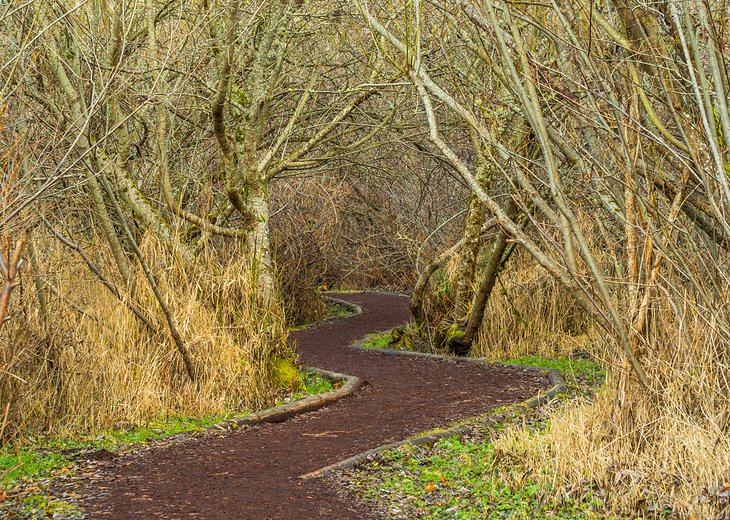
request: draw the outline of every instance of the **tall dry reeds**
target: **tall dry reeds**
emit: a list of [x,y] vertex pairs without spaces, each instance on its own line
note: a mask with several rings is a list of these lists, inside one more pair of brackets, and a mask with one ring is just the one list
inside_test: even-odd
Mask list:
[[[13,316],[0,337],[0,402],[10,404],[10,422],[4,433],[9,436],[30,432],[70,433],[144,422],[160,415],[204,415],[256,408],[270,402],[276,390],[271,375],[277,358],[289,356],[281,306],[275,299],[263,306],[257,293],[254,269],[244,257],[209,255],[205,264],[183,267],[184,261],[148,236],[141,245],[192,359],[197,377],[194,383],[189,380],[152,291],[141,273],[135,273],[124,301],[114,297],[73,253],[46,234],[38,234],[33,248],[40,259],[40,272],[26,273],[13,310]],[[47,295],[44,310],[38,305],[38,297],[30,277],[39,276]],[[101,267],[112,265],[108,253],[101,248],[94,257]],[[151,329],[129,310],[130,301],[149,319]]]
[[534,355],[550,357],[577,353],[589,349],[590,337],[595,328],[587,314],[555,279],[548,276],[524,255],[512,261],[498,279],[497,285],[487,307],[482,325],[472,348],[472,355],[496,359]]
[[[596,494],[618,518],[640,513],[658,517],[671,511],[683,518],[725,518],[729,510],[727,485],[730,474],[730,357],[728,330],[728,292],[720,286],[714,291],[703,288],[686,289],[677,271],[683,269],[683,276],[691,276],[700,266],[686,259],[662,279],[662,285],[650,298],[651,313],[643,341],[637,350],[650,386],[640,385],[614,339],[606,335],[555,281],[523,256],[502,274],[502,289],[492,297],[474,353],[495,358],[528,355],[591,355],[607,368],[607,381],[599,393],[589,401],[574,401],[560,408],[551,418],[547,432],[541,435],[518,428],[508,429],[495,446],[505,454],[517,458],[527,467],[538,469],[532,475],[555,488],[554,501]],[[614,285],[615,297],[626,302],[621,312],[629,312],[629,292],[624,284]],[[607,264],[613,257],[595,244],[595,255]],[[713,265],[712,255],[706,255],[704,266]]]
[[730,358],[719,315],[707,322],[688,296],[679,316],[671,309],[661,307],[650,332],[659,349],[646,354],[645,362],[651,386],[650,391],[640,392],[626,384],[628,368],[620,359],[613,360],[606,385],[593,401],[573,403],[558,410],[551,419],[548,430],[542,435],[511,428],[496,443],[497,449],[521,458],[525,466],[544,469],[532,475],[554,486],[557,491],[553,499],[559,501],[568,496],[578,497],[590,493],[603,497],[611,510],[620,517],[628,516],[633,511],[644,511],[659,517],[672,510],[682,518],[726,518],[730,507],[727,497],[727,483],[730,472],[730,438],[728,431],[730,412],[730,381],[728,377]]

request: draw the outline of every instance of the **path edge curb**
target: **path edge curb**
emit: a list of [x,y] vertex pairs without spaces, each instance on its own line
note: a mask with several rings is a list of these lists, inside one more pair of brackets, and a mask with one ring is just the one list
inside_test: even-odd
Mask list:
[[265,409],[242,417],[229,419],[207,427],[205,431],[226,431],[246,426],[254,426],[259,424],[283,422],[295,416],[320,409],[342,398],[355,393],[363,385],[363,380],[358,377],[325,370],[314,367],[303,367],[302,371],[309,374],[315,374],[334,383],[344,382],[342,386],[324,393],[310,396],[288,403]]
[[[254,426],[259,424],[283,422],[295,416],[320,409],[342,398],[355,393],[363,384],[363,380],[359,377],[318,368],[303,366],[300,371],[309,374],[316,374],[334,384],[342,382],[342,386],[321,394],[309,396],[298,400],[255,412],[245,416],[229,419],[206,427],[204,431],[211,432],[222,432],[248,426]],[[352,314],[343,317],[327,318],[319,322],[316,326],[336,320],[346,319],[360,315],[363,311],[360,306],[346,301],[326,296],[324,297],[350,309]]]
[[[204,431],[213,432],[228,431],[243,427],[249,427],[261,424],[283,422],[295,416],[320,409],[356,392],[363,385],[363,380],[356,376],[305,366],[301,371],[311,374],[316,374],[334,383],[344,382],[342,386],[327,392],[259,411],[245,416],[226,420],[206,427]],[[441,439],[455,436],[462,437],[472,432],[474,427],[466,425],[460,425],[433,433],[420,435],[380,446],[307,474],[299,476],[300,480],[326,476],[338,471],[347,470],[380,457],[384,452],[406,445],[433,445]],[[513,406],[517,409],[522,408],[526,410],[540,407],[568,389],[560,371],[538,367],[505,363],[492,363],[490,364],[545,373],[551,386],[547,390]],[[458,358],[439,354],[404,351],[392,349],[373,349],[362,346],[366,338],[362,338],[346,347],[351,349],[379,353],[385,355],[429,358],[449,363],[463,362],[490,365],[485,358]],[[362,314],[362,309],[359,305],[325,294],[325,298],[350,309],[352,313],[348,316],[334,319],[345,319]],[[488,419],[481,424],[497,424],[496,420]],[[328,323],[331,319],[326,319],[321,323]]]
[[[337,472],[351,470],[362,464],[379,459],[386,452],[405,445],[418,446],[430,446],[445,438],[456,437],[461,438],[473,432],[475,427],[468,425],[460,425],[433,433],[419,435],[392,443],[385,444],[358,454],[341,461],[298,477],[305,480],[329,476]],[[565,392],[566,386],[562,376],[558,370],[542,370],[548,372],[548,377],[553,386],[546,391],[513,406],[515,410],[523,409],[525,411],[538,408],[549,402],[557,395]],[[498,424],[499,420],[495,418],[489,418],[480,422],[482,426],[490,426]],[[517,367],[533,369],[537,368],[517,365],[508,365]],[[474,416],[472,420],[482,416]]]
[[[431,446],[443,438],[456,437],[462,437],[474,431],[474,427],[469,425],[458,425],[442,431],[419,435],[399,441],[382,445],[355,455],[346,459],[297,477],[304,480],[328,476],[340,471],[350,470],[364,463],[379,459],[386,452],[405,445],[418,446]],[[560,370],[523,365],[504,363],[490,363],[494,365],[510,367],[545,373],[551,386],[545,391],[514,405],[514,409],[521,409],[525,411],[538,408],[551,401],[558,395],[567,392],[567,386]],[[347,347],[356,350],[365,350],[371,352],[379,352],[385,355],[399,356],[423,357],[446,362],[464,362],[488,365],[486,358],[456,358],[449,356],[427,353],[404,351],[392,349],[373,349],[362,346],[364,338]],[[358,307],[350,302],[327,296],[327,298],[341,304],[352,307]],[[491,426],[500,422],[495,418],[489,418],[481,422],[482,425]],[[470,419],[478,419],[482,415]]]

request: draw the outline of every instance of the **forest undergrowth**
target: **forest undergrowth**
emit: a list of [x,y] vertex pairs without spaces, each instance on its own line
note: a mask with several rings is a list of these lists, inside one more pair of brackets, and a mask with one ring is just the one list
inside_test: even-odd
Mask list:
[[[540,359],[592,360],[607,371],[599,392],[579,393],[553,410],[536,433],[535,428],[523,428],[518,424],[504,430],[494,444],[505,456],[514,457],[531,476],[531,482],[547,486],[555,504],[570,503],[587,490],[600,491],[602,513],[620,518],[636,514],[659,518],[710,518],[730,514],[730,440],[726,433],[729,410],[727,365],[712,362],[722,357],[728,361],[726,346],[713,333],[713,324],[704,323],[688,297],[680,315],[676,309],[657,309],[650,333],[661,349],[648,362],[651,387],[647,390],[626,383],[631,371],[615,347],[558,283],[519,257],[506,268],[486,311],[482,326],[471,355],[497,362],[516,358],[529,365]],[[431,318],[423,331],[411,326],[368,338],[364,345],[374,348],[396,348],[446,353],[448,340],[461,330],[450,325],[448,311],[453,305],[453,269],[434,279],[434,296],[427,311]],[[520,484],[514,478],[508,485],[517,490]],[[441,344],[430,343],[428,338],[440,338]],[[675,358],[672,363],[663,362],[667,355]]]
[[[0,383],[1,401],[7,405],[5,439],[22,436],[24,432],[41,432],[62,435],[92,431],[122,425],[138,425],[161,415],[203,416],[255,409],[272,402],[281,389],[276,386],[275,370],[282,361],[291,362],[294,353],[288,348],[281,304],[274,300],[263,307],[256,293],[254,266],[242,259],[230,262],[213,253],[200,264],[186,266],[181,259],[150,238],[141,242],[152,271],[160,273],[159,286],[194,365],[196,380],[191,382],[162,314],[143,273],[136,273],[128,296],[117,298],[59,242],[39,242],[35,248],[44,258],[43,270],[33,274],[46,281],[54,296],[43,309],[37,305],[37,295],[29,279],[18,292],[14,318],[7,322],[0,341],[4,342]],[[130,304],[148,319],[147,325],[130,310]],[[102,255],[96,260],[103,268],[110,260]]]

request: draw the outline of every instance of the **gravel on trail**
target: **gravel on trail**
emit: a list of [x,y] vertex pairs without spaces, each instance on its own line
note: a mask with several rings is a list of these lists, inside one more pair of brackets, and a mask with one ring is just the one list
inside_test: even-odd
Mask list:
[[357,376],[366,381],[359,391],[319,410],[300,415],[280,423],[264,424],[219,435],[207,435],[116,458],[102,469],[102,475],[85,484],[82,503],[90,518],[135,519],[248,519],[252,520],[369,519],[372,513],[340,492],[329,479],[302,480],[298,477],[361,452],[509,404],[525,400],[548,386],[547,378],[538,372],[517,368],[389,355],[346,347],[369,333],[387,330],[410,319],[405,297],[383,293],[359,293],[336,295],[363,308],[361,315],[324,322],[317,326],[292,334],[302,362],[306,365]]

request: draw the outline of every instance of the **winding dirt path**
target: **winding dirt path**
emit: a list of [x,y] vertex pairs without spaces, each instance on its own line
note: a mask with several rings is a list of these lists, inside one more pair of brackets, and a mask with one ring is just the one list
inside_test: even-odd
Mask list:
[[337,296],[363,307],[363,315],[327,322],[294,335],[304,364],[362,377],[367,383],[355,395],[342,399],[327,407],[283,422],[242,429],[225,436],[208,436],[116,459],[85,491],[85,506],[92,518],[134,519],[183,518],[268,520],[349,519],[371,518],[368,513],[346,499],[324,479],[302,480],[297,477],[371,448],[486,411],[494,407],[526,399],[548,385],[546,378],[529,370],[386,355],[344,348],[369,333],[388,329],[407,320],[408,314],[405,298],[376,292]]

